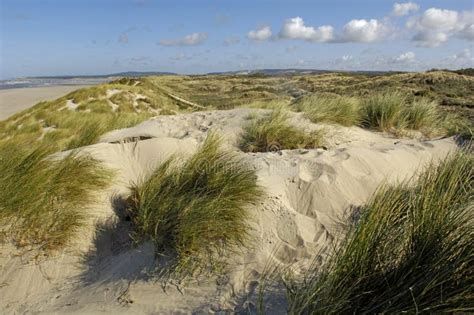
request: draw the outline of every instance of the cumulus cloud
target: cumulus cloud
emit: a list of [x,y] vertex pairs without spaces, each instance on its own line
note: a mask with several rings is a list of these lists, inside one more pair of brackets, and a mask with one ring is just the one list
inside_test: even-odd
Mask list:
[[400,17],[403,16],[407,15],[413,12],[415,12],[419,10],[419,5],[415,3],[411,2],[407,2],[405,3],[395,3],[393,6],[392,15]]
[[272,32],[270,27],[268,26],[262,26],[256,30],[252,30],[248,32],[247,36],[250,40],[259,41],[264,41],[268,40],[272,36]]
[[415,53],[411,52],[406,52],[395,58],[394,61],[398,63],[407,63],[414,62],[416,57]]
[[285,39],[299,39],[307,41],[316,42],[327,42],[333,40],[334,37],[333,32],[333,27],[326,25],[315,28],[311,26],[306,26],[303,19],[300,17],[295,17],[286,20],[279,34],[279,37]]
[[412,39],[420,46],[429,47],[436,47],[449,40],[450,36],[455,36],[461,38],[470,40],[474,39],[474,12],[464,11],[466,12],[458,12],[453,10],[449,10],[434,8],[429,8],[420,16],[409,19],[406,25],[409,29],[415,30],[417,32]]
[[387,32],[387,28],[385,24],[375,19],[368,20],[362,19],[354,19],[349,22],[345,25],[343,29],[343,33],[341,37],[341,41],[346,42],[360,42],[367,43],[376,41],[381,39],[385,36]]
[[179,39],[160,40],[159,45],[166,46],[189,46],[198,45],[204,42],[208,37],[207,33],[193,33],[191,34]]

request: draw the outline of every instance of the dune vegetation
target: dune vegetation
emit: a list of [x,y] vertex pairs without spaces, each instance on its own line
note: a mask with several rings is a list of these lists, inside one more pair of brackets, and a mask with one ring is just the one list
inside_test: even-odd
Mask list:
[[111,130],[130,127],[150,118],[159,115],[176,113],[180,111],[186,111],[186,108],[169,98],[163,91],[155,89],[144,79],[129,79],[125,78],[111,83],[80,89],[55,100],[46,102],[41,102],[33,107],[17,114],[0,123],[0,135],[6,140],[13,140],[32,144],[41,143],[54,147],[56,151],[67,149],[72,149],[97,142],[100,136]]
[[297,110],[304,112],[306,116],[314,123],[332,123],[347,126],[358,125],[361,121],[361,114],[359,102],[358,98],[335,95],[322,95],[314,94],[297,101],[296,106]]
[[94,202],[97,191],[106,187],[112,179],[112,173],[101,166],[99,162],[89,157],[72,152],[59,159],[50,158],[51,148],[44,146],[39,146],[32,148],[25,144],[13,143],[0,144],[0,242],[11,242],[20,247],[29,245],[43,249],[56,249],[68,244],[81,227],[87,223],[87,208]]
[[224,259],[249,244],[248,206],[257,202],[263,193],[257,184],[257,178],[255,172],[247,167],[244,161],[234,153],[228,152],[221,148],[221,139],[217,134],[211,133],[197,152],[181,163],[174,156],[163,163],[150,175],[132,187],[132,194],[129,200],[129,213],[136,228],[137,238],[146,237],[153,241],[159,253],[171,257],[171,262],[166,270],[171,274],[181,277],[210,272],[217,272],[223,267]]
[[306,273],[303,279],[292,277],[286,279],[289,314],[368,313],[399,313],[468,312],[474,310],[473,284],[474,244],[471,239],[474,234],[473,200],[474,196],[474,159],[470,153],[457,152],[438,164],[429,165],[419,177],[393,186],[383,186],[360,211],[360,215],[338,247],[331,253],[321,267],[317,264]]
[[323,130],[307,132],[299,129],[288,122],[289,117],[287,113],[281,109],[275,109],[267,117],[250,117],[250,120],[246,126],[244,126],[239,145],[244,152],[261,152],[285,150],[296,149],[308,149],[321,147],[323,143]]

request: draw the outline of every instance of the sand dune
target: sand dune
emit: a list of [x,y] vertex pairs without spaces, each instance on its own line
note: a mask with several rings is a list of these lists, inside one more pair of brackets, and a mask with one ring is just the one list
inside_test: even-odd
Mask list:
[[[74,247],[40,262],[14,256],[15,251],[8,246],[1,249],[0,295],[0,313],[72,313],[91,314],[107,312],[112,313],[177,313],[229,311],[242,310],[246,297],[251,296],[268,261],[296,268],[309,264],[316,253],[330,245],[344,229],[345,218],[356,208],[365,202],[382,182],[392,182],[413,176],[426,162],[444,157],[457,146],[451,138],[423,142],[407,139],[396,139],[355,127],[324,126],[312,124],[300,114],[291,113],[291,123],[308,130],[327,129],[327,149],[297,150],[262,153],[243,153],[238,150],[236,141],[251,111],[263,116],[267,111],[261,110],[237,109],[225,111],[198,112],[190,114],[158,117],[131,128],[113,131],[103,136],[100,143],[83,148],[83,152],[101,160],[109,167],[117,170],[117,178],[112,187],[104,193],[91,215],[90,230],[79,233]],[[119,197],[127,197],[129,184],[149,173],[159,163],[174,153],[191,154],[205,138],[209,130],[215,130],[224,136],[228,148],[240,153],[257,172],[259,182],[266,190],[265,200],[250,210],[255,246],[234,258],[225,277],[218,279],[203,279],[184,288],[168,286],[166,292],[148,272],[154,267],[155,259],[152,245],[147,243],[133,247],[127,237],[128,225],[119,219]],[[274,303],[275,313],[284,310]]]

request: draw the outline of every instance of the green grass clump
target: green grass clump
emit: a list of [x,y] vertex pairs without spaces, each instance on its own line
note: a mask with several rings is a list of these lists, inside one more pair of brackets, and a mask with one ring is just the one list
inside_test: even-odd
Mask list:
[[402,114],[407,128],[414,130],[418,130],[427,135],[431,135],[437,133],[441,133],[446,132],[440,127],[441,117],[439,109],[439,105],[437,103],[426,98],[421,98],[414,101],[403,110]]
[[335,96],[312,95],[307,97],[303,97],[297,104],[298,109],[304,112],[307,117],[314,123],[332,123],[347,126],[358,125],[361,121],[361,115],[359,101],[358,99],[353,97],[339,96],[335,95]]
[[51,149],[44,146],[32,148],[16,142],[0,144],[0,241],[5,242],[11,241],[18,246],[32,245],[45,249],[55,249],[66,245],[85,222],[87,208],[95,199],[95,192],[107,186],[111,178],[111,173],[103,168],[99,162],[87,156],[79,156],[73,152],[58,160],[52,160],[49,156]]
[[132,187],[132,194],[130,198],[130,215],[139,235],[143,235],[152,239],[159,253],[174,257],[167,271],[180,277],[218,271],[223,265],[223,257],[246,245],[249,239],[249,231],[247,206],[257,201],[263,193],[257,184],[257,178],[255,172],[247,167],[242,159],[235,154],[221,149],[221,139],[214,134],[210,134],[199,150],[181,164],[175,156],[167,160],[145,179]]
[[289,314],[348,314],[361,313],[365,314],[432,313],[472,312],[474,308],[474,245],[472,241],[474,233],[474,158],[469,153],[458,152],[440,163],[429,165],[416,181],[408,181],[391,187],[383,186],[361,211],[361,215],[340,245],[321,268],[311,268],[302,282],[287,281]]
[[403,110],[405,106],[406,100],[405,96],[403,94],[396,92],[386,92],[384,93],[375,94],[367,98],[362,100],[362,126],[368,128],[377,129],[381,131],[392,131],[396,129],[406,128],[406,123],[404,119]]
[[245,152],[261,152],[274,151],[286,149],[308,148],[316,148],[321,146],[323,138],[322,131],[315,131],[307,133],[299,129],[288,123],[288,115],[284,112],[280,110],[274,110],[268,116],[260,118],[258,117],[252,117],[249,123],[244,127],[239,146]]

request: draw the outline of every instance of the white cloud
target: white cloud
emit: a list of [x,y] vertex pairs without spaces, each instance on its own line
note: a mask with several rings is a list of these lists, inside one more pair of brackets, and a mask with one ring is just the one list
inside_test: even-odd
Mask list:
[[474,59],[472,56],[471,52],[470,50],[466,48],[461,52],[452,56],[451,55],[451,59],[455,60],[456,61],[473,61]]
[[208,38],[207,33],[195,33],[188,35],[180,39],[161,40],[158,45],[167,46],[189,46],[198,45],[205,41]]
[[362,19],[354,19],[349,22],[344,26],[341,41],[346,42],[366,42],[364,43],[373,42],[382,39],[386,35],[387,31],[387,27],[381,22],[375,19],[368,20]]
[[468,25],[458,33],[458,37],[469,40],[474,40],[474,24],[470,24],[472,25]]
[[252,40],[257,41],[265,41],[269,39],[272,35],[272,32],[269,26],[263,26],[256,30],[252,30],[248,32],[247,37]]
[[341,57],[341,61],[345,62],[353,60],[353,56],[351,55],[345,55]]
[[395,62],[402,63],[409,63],[415,61],[416,56],[415,53],[411,52],[406,52],[395,58]]
[[327,25],[316,28],[310,26],[306,26],[303,19],[300,17],[295,17],[286,20],[280,32],[279,37],[285,39],[299,39],[314,42],[327,42],[333,40],[333,27]]
[[408,3],[395,3],[393,6],[392,15],[400,17],[403,16],[407,15],[413,12],[415,12],[419,10],[419,5],[415,3],[411,2],[406,2]]
[[445,42],[448,41],[451,36],[456,36],[465,39],[470,40],[474,39],[474,12],[466,11],[460,13],[456,11],[434,8],[429,8],[421,16],[410,18],[406,24],[407,28],[417,31],[413,38],[414,41],[418,43],[418,45],[428,47],[436,47]]
[[448,35],[444,32],[428,31],[423,31],[418,33],[413,37],[413,41],[417,42],[419,46],[428,47],[432,48],[437,47],[441,44],[445,42],[449,39]]

